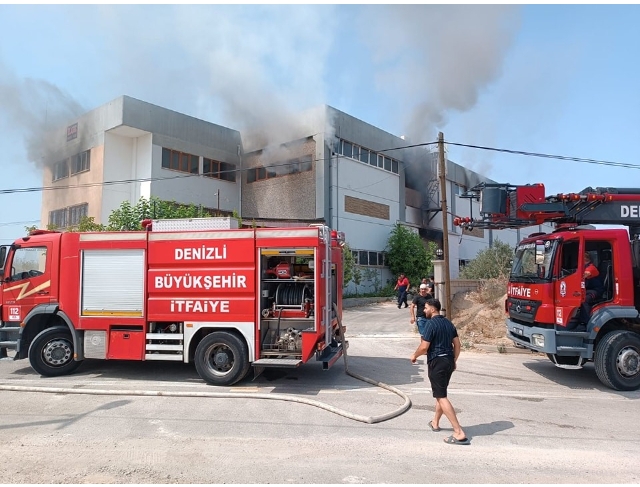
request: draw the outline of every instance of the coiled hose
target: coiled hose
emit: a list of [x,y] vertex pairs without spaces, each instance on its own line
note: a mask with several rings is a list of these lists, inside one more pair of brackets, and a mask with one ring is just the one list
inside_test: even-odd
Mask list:
[[152,396],[175,397],[200,397],[204,398],[253,399],[275,400],[305,404],[319,408],[355,421],[371,424],[386,421],[401,415],[411,407],[411,401],[408,396],[397,388],[351,372],[348,367],[347,349],[341,319],[338,317],[339,332],[343,347],[343,355],[346,374],[356,379],[390,391],[404,399],[404,405],[391,412],[376,416],[365,416],[357,414],[311,399],[285,394],[274,394],[239,392],[176,392],[144,390],[119,390],[79,389],[51,387],[35,387],[4,385],[0,385],[0,390],[6,391],[64,394],[103,395],[116,396]]

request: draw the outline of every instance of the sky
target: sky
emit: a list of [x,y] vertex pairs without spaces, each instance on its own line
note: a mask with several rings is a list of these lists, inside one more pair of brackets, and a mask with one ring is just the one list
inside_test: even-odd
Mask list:
[[[241,131],[262,124],[285,126],[297,112],[325,103],[415,144],[436,141],[440,131],[447,142],[448,158],[499,182],[514,184],[544,183],[548,194],[577,192],[589,186],[632,187],[640,184],[640,5],[224,5],[4,5],[0,5],[0,193],[0,245],[25,234],[25,226],[39,224],[41,199],[40,191],[11,193],[6,190],[41,187],[46,127],[69,125],[80,114],[125,95]],[[459,146],[469,145],[628,164],[638,168],[525,156]]]

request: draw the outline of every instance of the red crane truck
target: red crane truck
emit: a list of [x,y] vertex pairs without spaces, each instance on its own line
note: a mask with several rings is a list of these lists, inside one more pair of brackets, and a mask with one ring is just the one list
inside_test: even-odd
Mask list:
[[[509,280],[505,305],[507,336],[518,346],[546,354],[556,366],[569,369],[582,368],[586,362],[593,360],[597,376],[604,385],[617,390],[635,390],[640,388],[640,188],[587,188],[579,193],[561,194],[546,197],[544,185],[482,184],[471,189],[463,196],[481,200],[479,217],[456,217],[453,224],[468,228],[474,227],[491,229],[520,228],[552,222],[556,229],[550,233],[533,233],[517,245]],[[585,299],[585,282],[583,276],[586,252],[597,267],[604,286],[604,292],[594,304],[587,325],[576,326],[578,313]],[[629,228],[595,228],[595,224],[623,225]]]
[[230,385],[247,376],[252,366],[259,372],[265,367],[296,367],[315,358],[327,369],[337,361],[347,344],[340,341],[338,325],[342,310],[342,250],[344,235],[321,225],[296,228],[238,228],[236,219],[224,218],[144,221],[146,231],[77,233],[37,230],[0,250],[3,258],[0,347],[16,350],[14,359],[28,358],[34,370],[44,376],[58,376],[73,372],[84,359],[145,361],[160,360],[193,363],[202,379],[213,385]]

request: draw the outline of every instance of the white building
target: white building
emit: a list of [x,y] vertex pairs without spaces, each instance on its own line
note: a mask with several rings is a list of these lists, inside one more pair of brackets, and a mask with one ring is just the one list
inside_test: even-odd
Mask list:
[[[52,224],[61,228],[76,225],[83,216],[91,216],[98,223],[107,223],[110,213],[125,201],[135,205],[141,197],[152,197],[197,205],[226,214],[237,211],[245,221],[289,223],[287,219],[304,223],[323,221],[333,228],[345,232],[347,242],[357,254],[358,264],[369,268],[381,285],[393,277],[384,265],[384,251],[390,231],[398,221],[413,228],[425,239],[442,245],[442,220],[436,170],[436,155],[428,147],[408,149],[409,142],[328,106],[322,106],[301,115],[299,134],[266,147],[249,147],[248,139],[240,132],[131,98],[123,96],[89,112],[54,133],[59,143],[49,150],[49,162],[44,171],[44,186],[62,189],[43,192],[42,225]],[[497,239],[514,246],[522,235],[516,230],[462,232],[449,215],[449,257],[452,279],[458,276],[459,268]],[[447,195],[451,215],[479,216],[479,203],[460,197],[462,193],[479,182],[493,182],[447,159]]]

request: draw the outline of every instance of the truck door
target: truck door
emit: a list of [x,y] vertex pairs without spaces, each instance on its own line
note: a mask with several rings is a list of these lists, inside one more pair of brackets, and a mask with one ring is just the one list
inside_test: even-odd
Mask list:
[[3,297],[2,318],[3,322],[20,322],[37,305],[50,303],[51,273],[51,260],[47,258],[51,251],[48,244],[25,244],[15,249],[8,257],[4,271],[5,279],[2,284]]
[[576,313],[582,302],[584,290],[583,288],[582,273],[580,265],[580,242],[578,239],[563,241],[559,250],[559,257],[556,269],[556,277],[554,287],[555,313],[555,324],[558,326],[566,326],[568,322]]

